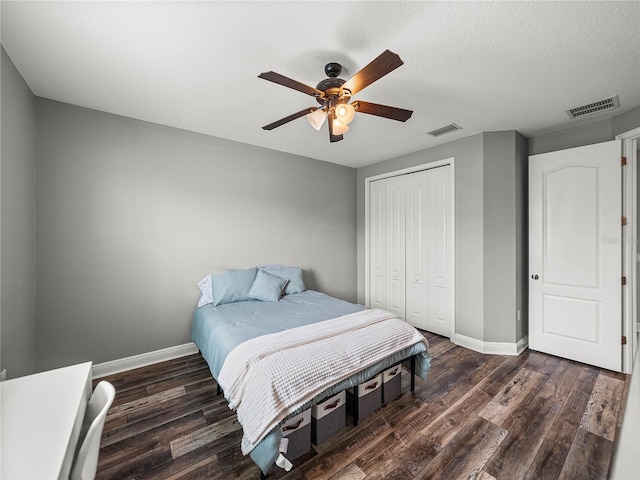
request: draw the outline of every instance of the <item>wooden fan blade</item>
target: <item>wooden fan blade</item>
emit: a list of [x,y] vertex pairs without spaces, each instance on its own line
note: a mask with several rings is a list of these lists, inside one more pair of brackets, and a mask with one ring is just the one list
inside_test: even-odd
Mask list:
[[384,105],[357,100],[352,102],[357,112],[374,115],[399,121],[404,122],[412,116],[413,111]]
[[272,71],[262,73],[257,77],[267,80],[293,89],[312,96],[322,96],[323,92],[313,87],[306,85],[302,83],[279,74]]
[[360,91],[372,83],[404,64],[398,55],[386,49],[384,52],[359,71],[353,77],[343,84],[342,88],[350,90],[352,95]]
[[313,112],[317,109],[313,107],[309,107],[290,115],[268,125],[261,127],[265,130],[271,130],[284,124]]
[[328,124],[330,141],[331,143],[343,140],[343,135],[334,135],[333,130],[333,122],[331,117],[329,116],[330,117],[326,119]]

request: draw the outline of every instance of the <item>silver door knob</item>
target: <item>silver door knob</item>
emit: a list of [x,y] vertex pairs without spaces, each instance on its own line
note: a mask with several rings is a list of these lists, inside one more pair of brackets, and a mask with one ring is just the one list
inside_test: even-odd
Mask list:
[[535,274],[531,276],[532,279],[537,280],[539,279],[539,276],[536,274]]

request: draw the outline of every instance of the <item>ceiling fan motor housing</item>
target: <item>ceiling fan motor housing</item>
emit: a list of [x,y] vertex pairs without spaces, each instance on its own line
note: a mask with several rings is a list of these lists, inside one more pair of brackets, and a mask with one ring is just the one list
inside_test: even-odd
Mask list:
[[318,103],[326,107],[330,107],[337,103],[340,103],[343,92],[341,88],[346,81],[337,77],[340,75],[342,68],[340,64],[333,62],[327,64],[325,67],[325,72],[329,78],[322,80],[317,84],[316,89],[322,91],[325,95],[322,97],[317,97]]
[[323,105],[328,101],[334,101],[342,96],[342,86],[345,82],[345,80],[338,78],[328,78],[319,82],[316,87],[318,91],[319,90],[323,92],[324,96],[317,96],[317,102]]

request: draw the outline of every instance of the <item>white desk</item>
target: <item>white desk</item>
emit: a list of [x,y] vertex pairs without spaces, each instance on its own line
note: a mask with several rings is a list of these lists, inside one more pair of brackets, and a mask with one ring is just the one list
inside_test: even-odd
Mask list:
[[0,426],[1,430],[0,443],[0,479],[5,480],[19,480],[36,479],[40,480],[68,478],[87,402],[91,394],[91,362],[80,364],[0,382]]

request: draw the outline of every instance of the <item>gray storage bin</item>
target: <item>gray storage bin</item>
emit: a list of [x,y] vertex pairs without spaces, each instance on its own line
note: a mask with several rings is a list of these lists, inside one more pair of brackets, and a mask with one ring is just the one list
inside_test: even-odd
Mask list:
[[311,410],[307,409],[301,413],[285,421],[281,427],[282,436],[289,440],[287,452],[283,454],[289,461],[293,461],[311,449]]
[[380,373],[371,379],[357,386],[347,390],[348,399],[350,410],[354,420],[354,424],[358,424],[359,421],[365,418],[381,407],[382,403],[381,393],[382,375]]
[[382,372],[382,403],[385,404],[398,397],[401,393],[401,379],[402,365],[397,365],[394,367],[386,370]]
[[312,442],[317,445],[322,443],[346,426],[346,392],[344,391],[312,407],[311,412],[311,422]]

